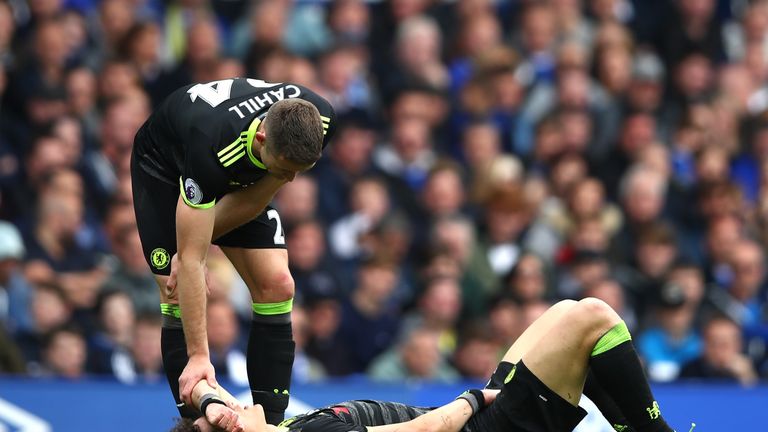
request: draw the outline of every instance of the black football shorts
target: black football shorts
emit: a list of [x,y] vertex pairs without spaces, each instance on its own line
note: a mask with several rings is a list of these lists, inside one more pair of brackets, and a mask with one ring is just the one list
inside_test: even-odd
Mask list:
[[[159,275],[170,275],[170,258],[177,252],[175,212],[180,192],[178,185],[171,185],[150,175],[141,168],[134,157],[131,162],[131,171],[134,206],[139,233],[145,258],[153,273]],[[269,206],[258,217],[213,241],[217,246],[246,248],[253,249],[286,248],[284,234],[278,211]]]
[[559,432],[572,431],[587,414],[582,407],[574,406],[550,389],[540,380],[521,361],[515,365],[502,361],[488,383],[487,388],[502,390],[492,404],[471,418],[463,430],[467,432]]

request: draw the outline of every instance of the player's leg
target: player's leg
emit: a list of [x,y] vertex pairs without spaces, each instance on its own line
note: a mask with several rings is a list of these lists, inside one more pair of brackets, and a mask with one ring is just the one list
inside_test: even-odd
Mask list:
[[217,239],[214,243],[219,245],[248,286],[253,302],[253,312],[247,352],[247,370],[254,403],[262,404],[268,423],[275,425],[282,421],[288,402],[295,345],[291,327],[291,314],[294,291],[294,283],[288,267],[288,257],[281,224],[276,210],[269,208],[256,219]]
[[557,325],[562,317],[573,307],[578,303],[573,300],[564,300],[557,303],[552,306],[529,326],[524,331],[517,339],[504,355],[502,361],[512,363],[516,363],[529,351],[536,345],[541,338]]
[[264,407],[267,422],[274,425],[282,422],[288,401],[295,345],[292,334],[291,315],[294,287],[293,280],[288,269],[287,251],[283,249],[250,249],[221,247],[250,289],[253,303],[253,312],[247,352],[247,370],[254,404],[260,404]]
[[[506,353],[501,363],[489,382],[488,388],[501,388],[505,379],[512,369],[512,364],[519,362],[523,355],[529,351],[551,330],[558,324],[563,316],[578,303],[573,300],[564,300],[555,304],[525,330]],[[632,432],[633,430],[628,424],[623,414],[613,401],[595,380],[593,375],[589,374],[583,391],[596,405],[610,423],[623,432]]]
[[161,347],[164,370],[170,387],[181,416],[185,418],[196,418],[200,415],[194,408],[185,406],[180,400],[178,380],[188,360],[177,297],[166,290],[166,284],[171,267],[171,258],[176,250],[175,223],[175,210],[179,192],[178,187],[164,183],[148,175],[132,159],[131,170],[132,185],[137,226],[145,258],[154,276],[159,290],[163,320],[161,336]]
[[658,405],[654,399],[638,357],[631,342],[631,337],[623,321],[608,305],[598,299],[583,299],[563,315],[559,323],[546,334],[543,339],[522,357],[522,363],[551,390],[573,404],[577,404],[590,366],[596,379],[606,392],[613,399],[635,429],[642,432],[672,431],[661,416]]

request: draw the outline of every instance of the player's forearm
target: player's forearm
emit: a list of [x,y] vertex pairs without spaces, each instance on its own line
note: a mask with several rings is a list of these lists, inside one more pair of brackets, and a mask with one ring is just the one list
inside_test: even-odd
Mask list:
[[221,385],[216,388],[211,387],[206,380],[200,380],[195,386],[192,393],[192,401],[195,407],[199,409],[203,397],[207,394],[215,394],[222,400],[226,402],[231,402],[237,404],[240,402]]
[[252,185],[223,197],[216,206],[216,216],[213,231],[212,239],[216,239],[255,218],[264,211],[285,181],[277,179],[271,175],[267,175]]
[[189,262],[179,257],[179,267],[177,279],[178,283],[179,303],[187,348],[189,357],[201,355],[208,357],[209,353],[206,329],[206,294],[204,270],[203,271],[204,262],[198,261]]
[[370,427],[367,429],[371,432],[459,432],[470,418],[474,414],[472,408],[466,400],[462,399],[458,399],[450,403],[428,412],[410,421],[402,423]]
[[420,431],[429,432],[459,432],[470,418],[473,414],[472,408],[466,400],[459,399],[425,414],[413,420]]

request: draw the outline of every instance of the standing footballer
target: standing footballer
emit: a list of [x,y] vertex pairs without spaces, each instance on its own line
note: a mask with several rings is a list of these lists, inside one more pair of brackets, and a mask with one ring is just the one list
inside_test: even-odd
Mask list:
[[290,319],[294,292],[280,216],[269,204],[277,190],[301,172],[311,168],[320,157],[334,130],[335,114],[328,102],[305,87],[287,83],[269,83],[254,79],[235,78],[191,85],[177,90],[162,102],[137,133],[132,154],[131,169],[135,211],[144,253],[160,289],[163,326],[161,342],[165,372],[181,415],[192,419],[200,415],[189,405],[193,387],[203,378],[215,387],[215,374],[209,358],[206,329],[206,254],[211,243],[219,245],[250,289],[253,313],[247,352],[247,368],[253,402],[264,406],[267,423],[276,424],[282,420],[287,406],[294,350]]

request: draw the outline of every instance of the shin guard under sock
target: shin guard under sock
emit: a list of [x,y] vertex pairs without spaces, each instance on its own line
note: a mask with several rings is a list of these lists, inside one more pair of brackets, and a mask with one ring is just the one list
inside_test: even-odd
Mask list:
[[176,404],[181,417],[193,419],[200,417],[199,411],[192,406],[188,406],[182,403],[179,396],[179,384],[178,380],[188,361],[187,349],[180,317],[177,305],[162,304],[161,309],[163,316],[163,324],[161,332],[161,347],[163,367]]
[[247,364],[248,376],[254,404],[262,405],[267,423],[276,425],[283,421],[285,411],[288,405],[292,368],[294,357],[295,344],[293,340],[290,316],[292,305],[292,299],[286,302],[266,304],[253,304],[253,320],[251,326],[247,355]]
[[673,432],[661,415],[659,405],[652,394],[639,359],[631,340],[631,336],[624,322],[620,322],[599,339],[592,352],[590,362],[590,366],[595,378],[599,384],[616,404],[634,429],[639,432]]

